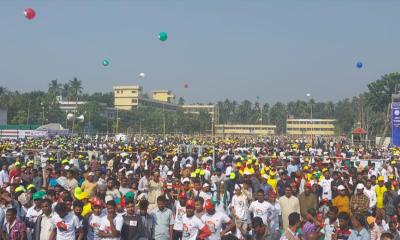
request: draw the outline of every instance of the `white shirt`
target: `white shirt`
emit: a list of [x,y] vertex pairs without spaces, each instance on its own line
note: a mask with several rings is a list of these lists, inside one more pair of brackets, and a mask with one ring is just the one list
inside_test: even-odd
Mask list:
[[179,231],[183,231],[183,219],[182,221],[183,215],[187,214],[186,213],[186,209],[185,206],[182,207],[179,202],[180,201],[175,201],[175,209],[176,209],[174,218],[175,217],[173,229]]
[[267,201],[263,201],[261,204],[259,201],[253,201],[250,206],[249,208],[249,212],[253,213],[254,218],[255,217],[259,217],[262,219],[264,224],[268,226],[268,211],[271,206],[270,205]]
[[370,202],[369,207],[371,208],[375,207],[376,203],[377,203],[377,199],[375,189],[374,187],[371,187],[371,189],[364,188],[364,194],[369,198]]
[[9,177],[8,173],[4,170],[1,170],[0,173],[0,187],[3,187],[5,183],[9,183]]
[[[56,228],[57,230],[56,240],[75,240],[75,234],[76,230],[80,228],[80,222],[77,216],[70,212],[63,218],[61,218],[58,214],[54,214],[54,215],[51,220],[51,229],[52,229]],[[60,229],[64,229],[65,230],[60,230]]]
[[322,188],[322,199],[327,198],[328,200],[332,200],[332,196],[331,183],[333,180],[334,179],[322,179],[319,184]]
[[225,213],[219,212],[215,212],[215,214],[213,215],[206,214],[202,216],[201,220],[208,228],[211,232],[212,234],[206,239],[209,240],[221,240],[220,233],[222,229],[222,224],[226,224],[230,222],[231,220]]
[[[100,226],[99,230],[107,232],[111,232],[111,228],[110,223],[106,215],[103,217],[102,217]],[[123,223],[123,220],[122,215],[115,215],[117,216],[113,219],[113,223],[117,231],[121,231]],[[120,237],[116,237],[114,238],[101,238],[104,240],[120,240]]]
[[188,218],[185,213],[182,219],[183,219],[183,235],[182,239],[185,240],[196,240],[199,232],[205,226],[203,222],[198,218],[194,215],[192,217]]
[[276,201],[277,202],[273,203],[268,202],[269,206],[268,211],[268,220],[270,220],[269,226],[271,230],[279,230],[279,221],[281,213],[281,208],[278,202]]
[[51,232],[52,228],[51,227],[51,220],[54,214],[52,212],[48,218],[45,214],[42,215],[40,229],[40,239],[49,239]]
[[42,214],[42,210],[40,208],[38,212],[34,207],[33,205],[32,207],[30,207],[27,211],[26,216],[25,216],[28,221],[34,223],[36,223],[38,216],[40,216]]
[[232,200],[230,206],[231,207],[233,207],[237,218],[238,218],[241,220],[246,221],[247,219],[247,214],[248,206],[247,197],[243,194],[242,193],[239,197],[235,194],[232,198]]
[[339,221],[337,218],[334,224],[330,224],[330,222],[329,218],[326,218],[324,222],[324,226],[321,230],[321,232],[325,234],[325,236],[324,240],[331,240],[335,225],[338,226],[339,226]]
[[102,213],[98,216],[97,216],[93,214],[90,215],[88,222],[89,225],[87,238],[89,239],[87,240],[98,240],[102,239],[98,236],[98,232],[102,221],[102,219],[105,215],[106,214]]

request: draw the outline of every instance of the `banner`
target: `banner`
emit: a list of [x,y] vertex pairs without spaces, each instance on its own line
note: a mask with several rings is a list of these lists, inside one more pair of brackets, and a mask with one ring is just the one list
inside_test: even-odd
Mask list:
[[392,102],[391,106],[392,112],[392,144],[396,146],[400,146],[400,102]]

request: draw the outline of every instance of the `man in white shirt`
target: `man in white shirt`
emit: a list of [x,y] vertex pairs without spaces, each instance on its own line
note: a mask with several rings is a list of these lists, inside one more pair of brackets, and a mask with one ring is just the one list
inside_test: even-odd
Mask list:
[[265,225],[268,225],[268,211],[270,207],[270,204],[263,199],[265,198],[264,191],[261,189],[260,188],[257,192],[257,201],[253,201],[250,205],[249,210],[249,212],[253,214],[253,218],[256,217],[260,217]]
[[80,225],[80,222],[77,216],[70,211],[65,203],[61,202],[56,205],[55,210],[56,214],[52,217],[51,222],[51,232],[50,239],[63,240],[76,240],[76,232],[78,232],[78,239],[83,239],[83,230]]
[[[207,200],[205,204],[206,214],[202,216],[201,221],[207,226],[211,233],[211,235],[206,239],[209,240],[220,240],[222,236],[223,236],[228,232],[234,229],[235,226],[232,222],[230,218],[223,212],[216,212],[215,208],[214,203],[211,202],[211,200]],[[225,224],[226,228],[222,230],[222,225]]]
[[41,202],[41,206],[42,214],[37,218],[35,226],[35,238],[33,239],[49,239],[51,232],[51,222],[52,218],[54,215],[51,208],[52,203],[49,199],[45,199]]
[[9,180],[9,175],[7,169],[7,165],[5,164],[3,165],[2,166],[2,170],[0,172],[0,186],[1,188],[5,187],[6,183],[8,186]]
[[241,190],[241,186],[237,184],[235,186],[235,194],[232,198],[232,200],[229,207],[232,214],[235,217],[236,221],[235,220],[236,224],[237,227],[240,231],[243,236],[247,231],[247,229],[248,213],[247,215],[248,209],[248,203],[246,195],[243,194]]
[[100,239],[109,240],[120,240],[121,238],[121,231],[123,223],[123,219],[121,215],[116,213],[118,212],[116,211],[117,207],[116,204],[114,200],[111,200],[106,203],[107,213],[107,215],[102,218],[100,226],[98,235],[102,238]]
[[186,214],[182,216],[184,217],[182,218],[183,224],[183,234],[182,239],[184,240],[188,240],[205,239],[211,235],[211,233],[207,226],[198,218],[195,215],[195,204],[193,200],[188,200],[186,203]]
[[323,171],[324,179],[319,182],[320,187],[321,185],[322,191],[322,199],[326,198],[331,201],[332,199],[332,194],[331,183],[333,179],[330,178],[330,174],[328,170],[328,169],[325,168],[321,171]]
[[366,183],[366,185],[364,189],[364,194],[368,197],[370,201],[369,205],[370,209],[371,212],[374,207],[375,207],[377,202],[377,198],[376,194],[375,189],[372,185],[372,182],[369,178]]

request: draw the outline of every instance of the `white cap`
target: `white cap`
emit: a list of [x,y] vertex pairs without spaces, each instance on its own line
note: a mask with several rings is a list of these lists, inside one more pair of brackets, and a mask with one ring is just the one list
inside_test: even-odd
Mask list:
[[362,183],[358,183],[356,187],[358,190],[363,190],[364,189],[364,185]]
[[190,164],[186,164],[187,169],[188,168],[192,167],[192,165]]
[[190,182],[190,179],[188,178],[184,178],[182,181],[182,183],[189,182]]
[[128,164],[130,164],[130,160],[128,159],[127,158],[124,162],[124,164],[130,165]]
[[204,188],[211,186],[207,183],[204,183],[203,185],[203,189]]
[[69,170],[71,168],[69,166],[65,166],[64,169],[65,170]]
[[92,172],[89,172],[88,176],[94,176],[96,175]]
[[107,203],[109,201],[113,200],[113,197],[109,195],[105,197],[105,202]]
[[168,171],[167,174],[168,175],[170,176],[174,174],[173,173],[172,171]]
[[135,174],[134,173],[131,169],[130,171],[127,171],[126,174],[127,176],[131,174]]
[[345,190],[345,187],[343,185],[339,185],[338,188],[339,191],[344,190]]

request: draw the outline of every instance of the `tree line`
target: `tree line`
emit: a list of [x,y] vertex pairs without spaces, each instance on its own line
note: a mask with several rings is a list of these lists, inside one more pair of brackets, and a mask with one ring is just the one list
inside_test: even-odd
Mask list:
[[[141,108],[130,111],[118,111],[115,117],[109,118],[104,113],[105,107],[113,107],[113,92],[88,94],[83,92],[82,80],[74,78],[66,83],[61,83],[56,80],[50,81],[47,91],[19,92],[0,87],[0,108],[8,109],[8,124],[34,124],[59,123],[66,127],[71,128],[71,124],[66,119],[66,113],[61,110],[56,96],[61,96],[66,101],[86,101],[87,103],[78,107],[77,115],[85,114],[85,121],[76,123],[76,132],[85,132],[90,131],[100,133],[126,132],[139,133],[181,133],[188,134],[212,132],[212,119],[205,111],[197,115],[188,115],[179,110],[175,112],[165,111],[161,109]],[[268,124],[277,125],[277,134],[284,134],[286,130],[286,121],[288,117],[299,118],[311,118],[311,111],[313,118],[331,118],[336,119],[336,134],[349,134],[355,127],[362,127],[368,132],[369,136],[381,136],[390,134],[390,104],[392,94],[397,93],[397,88],[400,84],[400,74],[396,72],[387,74],[368,85],[367,91],[351,98],[347,98],[336,102],[318,102],[313,99],[306,101],[302,100],[292,101],[287,103],[279,102],[272,104],[246,100],[239,102],[228,99],[216,103],[219,111],[218,119],[214,119],[217,124]],[[178,104],[184,104],[184,98],[179,98]]]

